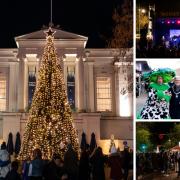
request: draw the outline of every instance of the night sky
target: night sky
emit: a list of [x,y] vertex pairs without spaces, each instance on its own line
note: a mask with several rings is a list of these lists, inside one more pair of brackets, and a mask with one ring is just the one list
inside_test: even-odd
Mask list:
[[153,5],[151,4],[155,4],[156,12],[159,11],[180,11],[180,0],[136,0],[137,4],[136,2],[136,7],[138,8],[140,4],[142,6],[140,7],[145,7],[149,5],[149,4]]
[[[69,0],[53,0],[53,23],[56,25],[60,25],[60,28],[63,30],[75,33],[89,37],[87,47],[101,48],[105,46],[102,36],[110,36],[112,29],[112,10],[121,4],[123,0],[75,0],[77,1]],[[25,34],[33,32],[41,29],[43,25],[48,25],[50,20],[50,0],[5,0],[1,2],[0,11],[1,30],[0,31],[0,48],[11,48],[16,47],[14,40],[14,37]]]

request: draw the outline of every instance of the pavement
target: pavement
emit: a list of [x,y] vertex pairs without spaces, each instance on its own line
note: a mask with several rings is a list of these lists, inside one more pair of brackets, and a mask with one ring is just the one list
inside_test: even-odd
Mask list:
[[[105,167],[105,180],[111,180],[110,177],[110,168],[109,167]],[[130,169],[128,175],[128,179],[126,180],[133,180],[133,171],[134,170]]]
[[144,106],[147,99],[147,95],[148,94],[144,93],[142,94],[138,97],[136,99],[136,114],[140,113],[140,112]]
[[170,172],[167,177],[166,175],[165,175],[159,172],[155,172],[155,173],[148,174],[141,177],[138,177],[137,180],[180,180],[180,177],[177,177],[177,173],[173,172]]

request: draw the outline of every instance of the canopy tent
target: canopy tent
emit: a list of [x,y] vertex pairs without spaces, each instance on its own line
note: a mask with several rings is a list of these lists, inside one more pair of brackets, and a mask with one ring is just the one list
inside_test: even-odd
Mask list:
[[176,146],[175,146],[169,150],[173,151],[180,151],[180,146],[178,145]]

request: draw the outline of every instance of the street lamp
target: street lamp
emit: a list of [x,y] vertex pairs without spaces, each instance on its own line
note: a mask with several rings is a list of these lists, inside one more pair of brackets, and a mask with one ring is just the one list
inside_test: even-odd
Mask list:
[[140,8],[138,9],[139,13],[138,11],[139,17],[139,37],[140,35],[140,28],[141,30],[140,23],[140,18],[142,17],[140,17],[142,13],[144,15],[146,13],[146,9],[142,8]]
[[145,144],[141,144],[142,153],[143,151],[145,154],[147,147],[147,145]]
[[144,9],[140,9],[142,14],[145,14],[146,12],[146,10]]

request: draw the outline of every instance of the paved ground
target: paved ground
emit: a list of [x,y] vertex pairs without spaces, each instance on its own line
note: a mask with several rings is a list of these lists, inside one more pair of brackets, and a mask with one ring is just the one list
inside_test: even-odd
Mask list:
[[[105,168],[105,180],[111,180],[110,177],[110,168],[106,167]],[[130,169],[129,172],[128,176],[128,180],[133,180],[133,170]]]
[[168,174],[170,175],[168,176],[163,175],[165,174],[157,173],[153,173],[148,175],[142,176],[144,177],[140,177],[136,180],[180,180],[180,177],[177,177],[177,173],[173,172],[172,172]]
[[147,94],[143,93],[145,94],[141,94],[137,99],[136,97],[136,114],[140,113],[140,112],[142,109],[145,103],[147,98]]

